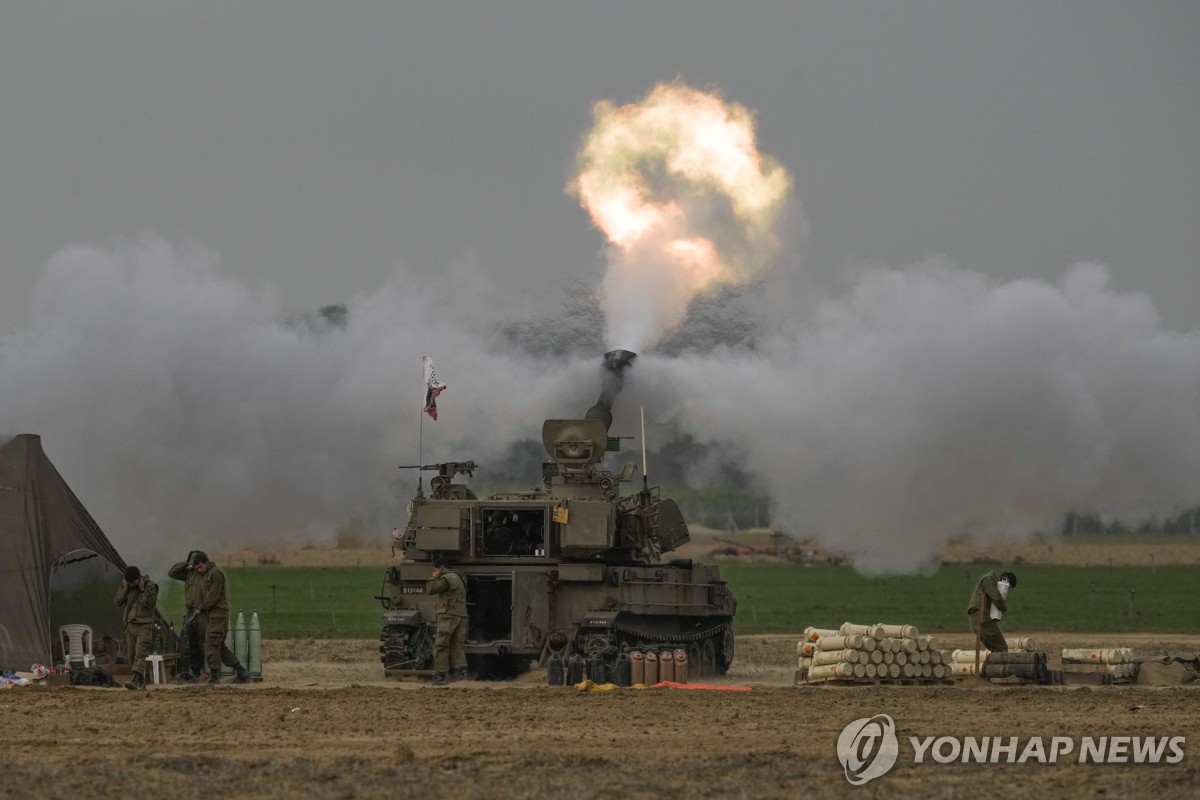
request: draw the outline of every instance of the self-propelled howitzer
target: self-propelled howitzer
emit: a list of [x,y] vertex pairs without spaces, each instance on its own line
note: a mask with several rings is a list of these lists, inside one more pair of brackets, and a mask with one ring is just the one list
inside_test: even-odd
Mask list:
[[466,649],[469,671],[482,677],[508,677],[556,655],[611,653],[623,648],[685,649],[692,675],[725,674],[734,657],[732,622],[737,603],[714,566],[662,558],[691,538],[677,504],[643,481],[641,488],[622,496],[620,485],[634,481],[637,463],[626,463],[613,473],[603,463],[610,446],[611,407],[635,354],[619,349],[605,355],[601,397],[582,419],[548,419],[543,423],[542,440],[549,458],[542,465],[543,486],[524,492],[503,492],[481,499],[455,478],[476,470],[475,462],[448,462],[418,467],[435,471],[428,496],[418,489],[405,526],[397,534],[395,548],[403,552],[400,563],[387,569],[379,599],[384,606],[380,651],[386,676],[432,673],[436,597],[425,594],[433,557],[440,556],[466,580],[469,617]]

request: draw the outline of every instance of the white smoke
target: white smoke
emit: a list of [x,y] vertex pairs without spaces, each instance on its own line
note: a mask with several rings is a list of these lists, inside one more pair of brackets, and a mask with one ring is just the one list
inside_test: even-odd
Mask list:
[[[281,323],[278,303],[222,276],[214,254],[148,237],[116,248],[68,247],[47,263],[35,296],[31,328],[0,342],[0,431],[41,433],[48,454],[121,551],[133,559],[284,538],[320,542],[354,516],[376,514],[398,524],[416,479],[395,466],[416,461],[422,438],[425,461],[473,458],[485,466],[515,441],[537,437],[542,418],[581,414],[597,396],[599,353],[568,360],[497,351],[481,308],[501,306],[482,268],[458,264],[455,279],[422,280],[403,271],[378,292],[350,300],[345,325],[321,330]],[[847,296],[827,300],[811,315],[758,339],[756,348],[669,357],[643,352],[616,403],[617,427],[636,431],[636,408],[645,405],[651,438],[659,447],[684,434],[735,456],[770,495],[775,523],[849,553],[864,571],[894,572],[925,568],[950,537],[1016,538],[1053,528],[1072,510],[1098,511],[1131,520],[1176,512],[1200,498],[1200,334],[1166,331],[1146,296],[1115,293],[1099,265],[1076,265],[1055,285],[1033,280],[1002,284],[946,263],[866,272]],[[429,353],[448,388],[439,400],[441,421],[421,420],[421,355]]]
[[[536,434],[530,421],[561,414],[563,387],[587,386],[567,401],[585,407],[595,390],[596,360],[555,364],[554,371],[528,359],[498,357],[486,349],[491,335],[479,313],[491,291],[485,273],[461,264],[426,282],[400,272],[389,286],[349,302],[345,325],[319,329],[282,322],[278,302],[221,275],[217,256],[200,248],[178,249],[158,237],[147,236],[111,249],[75,246],[62,250],[45,266],[33,300],[31,328],[0,341],[0,439],[20,433],[38,433],[48,455],[118,548],[137,563],[203,549],[276,541],[329,541],[335,528],[358,516],[382,514],[390,527],[404,522],[404,507],[417,485],[417,472],[398,472],[401,463],[472,458],[485,462],[515,439]],[[442,421],[423,418],[422,354],[433,354],[440,378],[450,386],[439,400]]]
[[1146,296],[1113,292],[1105,268],[1091,263],[1074,266],[1057,285],[1031,280],[1000,284],[946,263],[926,263],[904,269],[873,269],[843,298],[828,301],[794,333],[764,338],[754,354],[734,351],[659,360],[644,356],[638,369],[659,388],[636,387],[633,400],[656,410],[655,421],[732,452],[769,491],[776,524],[849,554],[864,572],[912,572],[932,565],[949,539],[962,534],[984,542],[1055,531],[1067,512],[1084,510],[1134,520],[1177,513],[1200,498],[1200,334],[1167,332]]

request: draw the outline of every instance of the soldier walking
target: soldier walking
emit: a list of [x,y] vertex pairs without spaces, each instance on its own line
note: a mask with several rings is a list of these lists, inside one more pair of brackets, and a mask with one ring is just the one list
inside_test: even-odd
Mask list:
[[436,687],[445,685],[451,680],[462,680],[467,678],[465,650],[467,623],[467,607],[465,599],[465,584],[461,576],[449,570],[441,557],[434,557],[432,579],[426,584],[426,593],[438,596],[437,613],[437,628],[434,657],[435,674],[433,683]]
[[135,566],[128,566],[115,596],[115,604],[123,609],[126,643],[126,653],[132,672],[132,679],[124,684],[125,688],[132,690],[144,690],[146,685],[144,675],[146,657],[150,654],[153,642],[153,631],[157,618],[156,607],[158,587]]
[[195,568],[198,563],[209,560],[203,551],[192,550],[185,561],[178,562],[168,570],[168,577],[184,582],[185,617],[182,627],[183,670],[178,677],[183,682],[194,683],[200,679],[205,666],[204,644],[205,634],[202,623],[199,607],[203,597],[204,578]]
[[232,667],[235,672],[234,683],[242,684],[250,682],[250,676],[235,654],[226,646],[225,639],[228,629],[229,606],[227,586],[225,576],[218,566],[209,560],[206,554],[199,553],[204,559],[196,564],[195,571],[203,577],[201,600],[198,605],[204,632],[204,652],[209,672],[209,684],[219,684],[221,664]]

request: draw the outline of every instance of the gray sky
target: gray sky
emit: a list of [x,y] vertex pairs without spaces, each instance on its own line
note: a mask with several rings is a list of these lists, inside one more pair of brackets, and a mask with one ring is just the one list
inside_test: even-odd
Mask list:
[[872,261],[901,266],[936,254],[1001,279],[1057,276],[1077,260],[1107,263],[1117,290],[1148,292],[1171,328],[1193,329],[1200,288],[1200,156],[1200,6],[1193,2],[887,0],[880,2],[382,2],[6,2],[0,27],[0,332],[20,327],[39,271],[55,252],[71,243],[104,244],[148,230],[175,241],[197,241],[219,253],[225,273],[253,287],[272,285],[288,309],[306,309],[378,289],[400,262],[422,273],[471,257],[520,295],[565,278],[595,276],[601,239],[564,187],[594,101],[636,102],[657,82],[679,77],[692,86],[717,89],[756,113],[761,148],[789,170],[811,226],[803,267],[839,292],[849,265]]
[[[790,201],[773,266],[725,312],[703,313],[700,323],[754,330],[753,344],[662,349],[643,344],[613,424],[628,434],[643,403],[653,445],[700,441],[714,457],[691,466],[695,483],[732,458],[770,495],[776,524],[844,549],[869,571],[922,569],[951,535],[1003,540],[1051,528],[1073,509],[1138,519],[1176,513],[1200,500],[1200,223],[1200,3],[882,0],[875,2],[334,3],[0,2],[0,434],[41,433],[46,451],[119,547],[136,545],[166,563],[191,549],[288,535],[327,540],[333,528],[360,513],[397,523],[411,485],[397,486],[397,462],[499,458],[513,441],[537,437],[541,418],[579,414],[596,398],[596,353],[537,362],[534,348],[504,347],[496,322],[568,325],[569,289],[621,289],[603,236],[567,187],[597,102],[639,104],[657,84],[675,79],[753,111],[758,149],[791,175]],[[432,354],[447,388],[436,425],[413,408],[423,354]],[[313,332],[280,321],[335,302],[351,307],[345,328]],[[697,204],[714,225],[727,206]]]

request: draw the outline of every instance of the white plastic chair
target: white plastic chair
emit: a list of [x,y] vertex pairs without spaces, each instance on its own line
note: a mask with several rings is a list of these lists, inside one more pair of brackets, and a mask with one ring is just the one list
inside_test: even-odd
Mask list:
[[81,624],[68,624],[60,627],[59,632],[64,658],[64,663],[69,667],[72,662],[81,661],[85,667],[91,667],[96,663],[93,651],[93,633],[90,626]]

